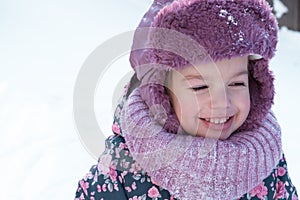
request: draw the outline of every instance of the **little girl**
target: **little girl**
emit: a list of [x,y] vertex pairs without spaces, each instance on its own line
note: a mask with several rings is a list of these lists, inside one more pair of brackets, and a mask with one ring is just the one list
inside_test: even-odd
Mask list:
[[282,152],[280,128],[271,110],[274,94],[273,76],[268,68],[269,61],[274,55],[277,42],[277,23],[267,3],[262,0],[174,0],[156,0],[142,20],[135,34],[130,60],[135,73],[126,89],[122,100],[116,109],[113,127],[114,134],[106,140],[106,150],[100,157],[97,165],[93,166],[90,171],[79,183],[75,199],[115,199],[119,200],[132,199],[178,199],[182,200],[201,199],[298,199],[297,192],[288,175],[286,162]]

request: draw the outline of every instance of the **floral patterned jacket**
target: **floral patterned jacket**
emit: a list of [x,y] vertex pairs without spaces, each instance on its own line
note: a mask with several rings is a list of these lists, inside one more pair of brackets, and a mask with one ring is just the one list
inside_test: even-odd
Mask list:
[[[106,147],[104,152],[99,158],[97,165],[92,166],[90,170],[78,184],[76,192],[75,200],[175,200],[175,198],[166,190],[160,187],[133,159],[122,135],[122,131],[119,124],[119,116],[125,100],[125,96],[116,109],[114,121],[112,128],[114,134],[107,139],[105,143]],[[267,178],[259,185],[238,199],[241,200],[259,200],[257,199],[269,200],[273,199],[280,200],[298,200],[298,197],[296,189],[293,185],[288,174],[286,161],[284,155],[283,155],[277,166]]]
[[[132,158],[129,151],[126,146],[124,138],[120,135],[115,134],[109,137],[106,141],[106,150],[99,159],[98,164],[93,166],[83,179],[79,181],[78,188],[77,188],[75,200],[156,200],[175,200],[175,198],[167,191],[157,185],[140,167]],[[252,199],[250,200],[264,199],[268,200],[273,199],[287,199],[294,200],[298,199],[297,192],[290,179],[287,170],[287,165],[284,156],[283,156],[276,168],[273,171],[263,182],[248,193],[242,196],[240,200]]]

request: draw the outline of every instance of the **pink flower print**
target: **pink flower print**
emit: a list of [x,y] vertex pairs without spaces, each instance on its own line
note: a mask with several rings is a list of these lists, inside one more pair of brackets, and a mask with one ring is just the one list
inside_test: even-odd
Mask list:
[[266,194],[267,196],[268,191],[267,187],[263,184],[265,183],[263,181],[261,184],[257,186],[252,190],[250,192],[251,197],[257,196],[259,199],[263,199]]
[[85,194],[87,195],[87,190],[89,187],[89,183],[82,180],[80,182],[80,186],[81,186]]
[[99,185],[97,185],[97,192],[100,193],[101,191],[101,186]]
[[278,170],[278,175],[280,176],[284,176],[286,173],[286,169],[282,167],[279,167]]
[[152,186],[148,191],[148,196],[151,198],[157,198],[160,194],[158,190],[155,186]]
[[122,175],[117,178],[119,178],[119,182],[122,183],[123,183],[122,174],[120,174]]
[[141,197],[134,196],[133,198],[129,198],[129,200],[141,200]]
[[286,192],[284,183],[281,181],[279,181],[276,185],[276,199],[279,198],[284,198],[285,192]]
[[128,171],[123,171],[121,174],[121,176],[124,180],[124,178],[128,173]]
[[112,131],[117,134],[120,134],[120,128],[118,124],[116,123],[115,122],[112,126]]
[[97,167],[98,167],[98,169],[103,175],[104,173],[104,175],[109,173],[110,171],[110,165],[112,158],[112,156],[108,154],[104,154],[106,155],[101,156],[100,160]]
[[130,193],[132,190],[129,186],[126,186],[125,189],[127,191]]
[[[136,172],[136,164],[134,163],[132,163],[130,167],[129,172],[133,173]],[[127,167],[128,169],[129,164],[128,162],[126,169]]]
[[120,143],[119,146],[120,149],[123,149],[128,148],[126,144],[124,143]]
[[113,182],[115,182],[117,178],[117,171],[115,169],[111,168],[110,167],[110,171],[109,174],[112,181]]
[[106,184],[104,184],[102,185],[102,189],[105,193],[107,191],[107,187]]
[[79,199],[80,200],[85,200],[85,198],[83,194],[84,193],[82,193]]
[[124,156],[128,156],[129,155],[129,151],[124,151]]
[[114,188],[116,191],[120,191],[119,190],[118,184],[114,184]]
[[131,188],[132,186],[132,190],[136,190],[137,189],[136,184],[136,182],[133,182]]

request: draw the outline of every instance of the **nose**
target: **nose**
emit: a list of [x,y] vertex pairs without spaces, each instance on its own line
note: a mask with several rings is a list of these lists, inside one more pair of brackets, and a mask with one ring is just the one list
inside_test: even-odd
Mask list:
[[217,87],[219,88],[214,88],[209,90],[210,96],[210,106],[212,110],[218,110],[223,111],[228,109],[226,108],[229,108],[231,104],[231,100],[230,95],[227,91],[225,86],[221,85],[223,86]]

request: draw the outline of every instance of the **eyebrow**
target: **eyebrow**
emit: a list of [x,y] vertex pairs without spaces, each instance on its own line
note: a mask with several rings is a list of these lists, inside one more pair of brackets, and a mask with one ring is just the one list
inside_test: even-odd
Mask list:
[[236,77],[244,75],[247,75],[247,77],[249,73],[248,70],[245,70],[241,71],[233,75],[232,77]]
[[184,77],[182,80],[182,81],[194,79],[198,79],[203,80],[203,77],[201,75],[197,74],[198,75],[194,74],[190,74],[185,76]]
[[[202,76],[199,74],[189,74],[185,76],[184,77],[182,80],[183,81],[189,80],[193,79],[204,80]],[[247,75],[247,77],[249,73],[248,70],[242,70],[244,71],[240,71],[233,75],[232,77],[236,77],[244,75]]]

